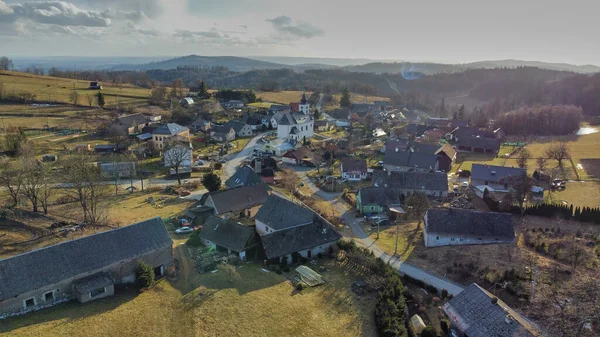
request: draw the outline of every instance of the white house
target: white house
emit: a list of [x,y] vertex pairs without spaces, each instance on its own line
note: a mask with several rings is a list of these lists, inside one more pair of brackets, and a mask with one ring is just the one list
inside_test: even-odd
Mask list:
[[514,227],[511,214],[507,213],[484,212],[460,209],[446,208],[434,208],[428,210],[424,217],[424,243],[426,247],[433,247],[453,245],[469,245],[488,244],[513,243],[515,238]]
[[298,111],[284,110],[280,110],[275,113],[271,119],[271,125],[275,128],[277,128],[277,134],[278,138],[287,139],[293,139],[299,141],[312,138],[314,135],[314,121],[310,114],[310,106],[304,94],[300,103],[293,103],[297,107]]
[[347,179],[351,181],[359,181],[363,180],[367,178],[368,169],[366,160],[361,158],[353,157],[347,157],[342,159],[341,164],[341,171],[343,179]]

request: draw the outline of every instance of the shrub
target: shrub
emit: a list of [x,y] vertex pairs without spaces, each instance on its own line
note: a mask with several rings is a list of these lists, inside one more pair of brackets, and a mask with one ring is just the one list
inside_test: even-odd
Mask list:
[[446,289],[442,289],[441,294],[442,299],[446,299],[444,298],[448,297],[448,291]]
[[435,329],[436,328],[430,327],[432,326],[427,326],[421,333],[421,337],[437,337],[437,333]]
[[144,262],[145,261],[140,261],[136,270],[136,285],[139,289],[150,288],[155,284],[154,273],[154,268],[150,265]]
[[282,270],[279,268],[277,268],[276,271],[277,274],[282,274]]
[[298,283],[296,286],[296,288],[298,291],[302,291],[304,288],[303,284],[302,283]]
[[322,259],[323,255],[322,257],[322,253],[318,253],[317,256],[318,259]]
[[195,230],[190,236],[186,242],[186,244],[192,246],[197,247],[203,245],[199,236],[200,230]]
[[283,271],[287,273],[290,272],[290,267],[287,266],[283,268]]
[[448,321],[444,320],[443,319],[440,323],[440,328],[444,334],[445,335],[447,335],[449,332],[449,325]]
[[218,269],[223,272],[226,276],[229,282],[233,282],[240,279],[241,278],[238,272],[234,266],[230,264],[223,262],[218,265]]

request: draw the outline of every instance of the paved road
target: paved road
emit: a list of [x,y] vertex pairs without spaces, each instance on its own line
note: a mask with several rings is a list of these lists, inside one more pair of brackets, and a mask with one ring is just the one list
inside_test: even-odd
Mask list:
[[434,275],[426,271],[402,261],[398,256],[391,256],[378,247],[375,241],[370,238],[352,212],[347,209],[344,202],[340,200],[341,193],[330,193],[323,191],[316,186],[306,174],[307,169],[299,168],[294,169],[305,184],[312,192],[325,200],[330,201],[338,213],[344,218],[344,222],[350,226],[353,235],[356,240],[371,251],[377,256],[397,270],[401,273],[422,281],[439,289],[445,289],[451,294],[455,296],[465,288],[445,278]]
[[259,134],[250,140],[244,149],[237,153],[226,156],[227,163],[225,164],[224,169],[223,180],[227,179],[233,175],[246,157],[250,156],[257,143],[264,134]]

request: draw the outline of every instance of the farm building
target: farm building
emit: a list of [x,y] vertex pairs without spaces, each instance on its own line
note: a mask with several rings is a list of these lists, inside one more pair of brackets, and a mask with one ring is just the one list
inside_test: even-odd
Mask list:
[[198,234],[201,239],[203,244],[218,251],[237,255],[242,260],[250,259],[256,256],[257,251],[260,242],[256,233],[253,227],[247,226],[228,220],[219,218],[211,215],[205,220],[203,229]]
[[521,168],[517,168],[501,166],[497,166],[484,164],[472,164],[470,186],[488,186],[499,192],[508,190],[511,184],[510,180],[521,175],[526,174],[526,170]]
[[397,172],[377,170],[373,172],[373,187],[385,187],[392,188],[402,194],[402,199],[407,196],[420,192],[432,197],[445,197],[448,192],[448,176],[444,173],[420,172]]
[[515,238],[514,227],[511,214],[505,213],[486,212],[448,208],[435,208],[428,210],[424,217],[424,229],[423,231],[424,243],[426,247],[434,247],[452,245],[473,245],[484,244],[513,243]]
[[45,308],[73,299],[83,303],[113,295],[115,284],[133,283],[135,279],[135,271],[141,260],[153,266],[156,278],[164,275],[172,262],[172,241],[161,219],[157,217],[142,222],[54,245],[12,257],[0,260],[0,317],[16,314],[20,314]]
[[215,216],[227,219],[249,217],[254,217],[269,195],[265,184],[257,184],[255,185],[238,187],[220,191],[210,192],[204,195],[201,201],[205,207],[213,207]]
[[368,188],[364,188],[359,191],[356,198],[356,208],[361,214],[370,215],[378,214],[387,212],[391,208],[400,207],[403,196],[401,192],[393,188],[377,187],[370,187]]

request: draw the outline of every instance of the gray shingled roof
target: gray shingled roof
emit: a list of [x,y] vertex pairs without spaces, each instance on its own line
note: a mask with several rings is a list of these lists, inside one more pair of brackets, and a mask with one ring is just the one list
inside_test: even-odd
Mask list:
[[129,127],[136,126],[147,123],[147,117],[140,113],[136,114],[128,115],[118,117],[118,123],[125,126]]
[[268,259],[276,258],[286,255],[340,240],[341,236],[334,227],[318,217],[315,222],[309,225],[296,227],[277,231],[260,237],[264,248],[265,253]]
[[280,230],[312,223],[318,217],[313,211],[298,204],[292,202],[288,200],[272,194],[267,199],[256,215],[256,220],[257,220],[276,230]]
[[206,220],[202,229],[199,234],[199,237],[203,239],[208,240],[218,245],[232,250],[237,252],[241,252],[256,245],[258,242],[256,233],[253,227],[245,226],[229,220],[219,218],[211,215]]
[[407,139],[388,139],[385,143],[385,152],[394,152],[397,147],[399,151],[408,149],[407,148],[409,143]]
[[488,150],[499,151],[500,145],[500,140],[496,138],[486,138],[475,136],[477,137],[471,136],[463,136],[459,137],[456,146],[463,146],[470,147],[487,149]]
[[428,233],[465,235],[472,237],[492,237],[504,240],[510,240],[514,239],[514,227],[511,214],[507,213],[485,212],[459,209],[449,208],[434,208],[427,211],[426,215],[427,219],[426,229]]
[[248,186],[260,184],[264,184],[264,183],[258,174],[256,174],[252,168],[246,165],[237,170],[235,174],[226,181],[225,184],[228,188],[232,188],[242,186]]
[[396,172],[377,170],[373,172],[373,178],[372,182],[374,187],[385,187],[405,189],[425,190],[448,191],[448,178],[446,173],[414,172]]
[[361,203],[364,205],[370,205],[374,204],[382,206],[382,207],[392,205],[400,205],[401,192],[391,188],[377,187],[370,187],[368,188],[364,188],[359,191]]
[[107,271],[103,271],[84,278],[76,280],[73,285],[76,291],[82,294],[90,292],[97,289],[109,286],[115,283],[114,279],[111,276]]
[[168,124],[160,126],[160,127],[155,130],[154,130],[153,134],[162,135],[176,135],[183,132],[188,131],[189,129],[185,127],[175,123],[168,123]]
[[208,193],[212,200],[217,211],[221,214],[229,212],[243,211],[249,208],[263,204],[268,196],[267,188],[265,184],[257,184],[255,185],[238,187],[230,189],[212,192]]
[[535,325],[509,307],[502,301],[496,298],[495,303],[492,300],[496,297],[474,283],[473,283],[459,294],[443,306],[444,311],[452,321],[452,325],[457,327],[465,334],[471,337],[528,337],[541,336]]
[[239,121],[228,121],[224,126],[224,127],[228,132],[229,128],[228,130],[229,127],[233,128],[236,133],[239,133],[246,125],[246,123]]
[[419,136],[423,134],[428,128],[426,125],[412,124],[408,124],[406,128],[406,132],[410,134],[413,134]]
[[473,164],[471,171],[471,179],[482,180],[496,182],[507,179],[511,177],[517,177],[523,174],[526,174],[526,169],[500,166],[489,165],[479,164]]
[[437,155],[432,153],[405,151],[386,151],[384,158],[384,163],[391,165],[408,167],[424,169],[433,169],[437,162]]
[[69,278],[102,268],[114,263],[135,258],[172,245],[172,241],[161,219],[157,217],[145,221],[112,230],[65,242],[12,257],[0,260],[0,300],[9,298],[53,284]]
[[476,127],[456,127],[452,132],[452,134],[456,137],[460,138],[461,137],[474,137],[479,136],[482,138],[496,138],[496,136],[494,132],[490,130],[483,130]]

